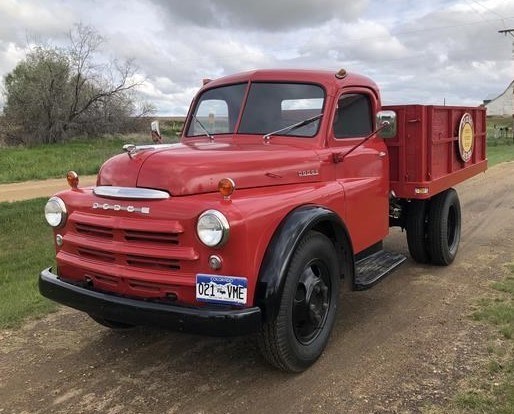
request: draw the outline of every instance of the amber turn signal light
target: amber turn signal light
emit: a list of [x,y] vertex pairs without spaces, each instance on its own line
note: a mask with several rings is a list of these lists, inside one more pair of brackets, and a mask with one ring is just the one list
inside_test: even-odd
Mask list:
[[233,180],[229,178],[224,178],[219,181],[218,186],[218,190],[222,196],[223,195],[226,198],[230,197],[230,195],[234,192],[235,188],[235,184]]
[[72,189],[76,189],[78,188],[79,180],[78,174],[74,171],[68,171],[67,176],[66,176],[68,184]]

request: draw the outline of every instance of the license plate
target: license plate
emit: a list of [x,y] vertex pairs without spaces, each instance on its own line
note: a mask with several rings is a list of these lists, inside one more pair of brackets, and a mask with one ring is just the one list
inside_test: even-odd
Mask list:
[[215,303],[242,305],[246,304],[247,300],[247,279],[242,277],[225,276],[201,274],[196,274],[196,299],[200,301]]

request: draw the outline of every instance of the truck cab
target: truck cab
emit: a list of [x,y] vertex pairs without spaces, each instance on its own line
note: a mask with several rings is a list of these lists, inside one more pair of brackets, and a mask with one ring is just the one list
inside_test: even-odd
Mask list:
[[[179,144],[126,145],[123,152],[104,163],[99,172],[96,186],[81,188],[76,173],[68,172],[69,189],[53,196],[45,207],[45,217],[54,230],[57,267],[43,270],[38,281],[43,296],[83,311],[102,324],[113,329],[145,324],[210,335],[242,335],[256,332],[264,357],[279,369],[300,372],[316,361],[327,344],[337,311],[339,287],[344,278],[355,289],[369,288],[406,259],[402,254],[382,251],[381,244],[392,224],[406,228],[410,251],[416,261],[450,265],[460,241],[460,206],[451,185],[485,170],[485,112],[477,108],[444,109],[447,130],[441,132],[430,123],[441,110],[435,107],[409,106],[383,109],[377,85],[368,78],[342,70],[338,72],[306,70],[255,70],[205,82],[192,102]],[[467,114],[472,136],[464,142],[470,156],[467,161],[457,156],[462,140],[454,124]],[[431,154],[435,147],[446,152],[444,170]],[[432,134],[447,134],[436,145]]]

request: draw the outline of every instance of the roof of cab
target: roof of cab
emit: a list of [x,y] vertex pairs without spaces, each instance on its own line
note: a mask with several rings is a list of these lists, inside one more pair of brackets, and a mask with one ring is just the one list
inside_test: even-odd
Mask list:
[[341,78],[336,77],[337,71],[300,69],[261,69],[238,73],[220,78],[210,81],[204,85],[205,89],[223,85],[252,81],[261,82],[275,82],[279,81],[302,82],[310,82],[323,85],[329,92],[333,89],[338,89],[346,85],[359,86],[366,87],[378,92],[378,88],[374,81],[367,77],[355,73],[347,72],[345,76]]

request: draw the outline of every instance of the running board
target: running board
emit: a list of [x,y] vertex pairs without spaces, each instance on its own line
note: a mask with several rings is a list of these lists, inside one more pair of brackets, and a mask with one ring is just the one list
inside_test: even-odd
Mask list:
[[354,286],[355,290],[364,290],[369,288],[380,281],[384,277],[388,275],[407,259],[405,256],[401,254],[388,252],[383,250],[381,250],[366,257],[356,263],[356,273]]

